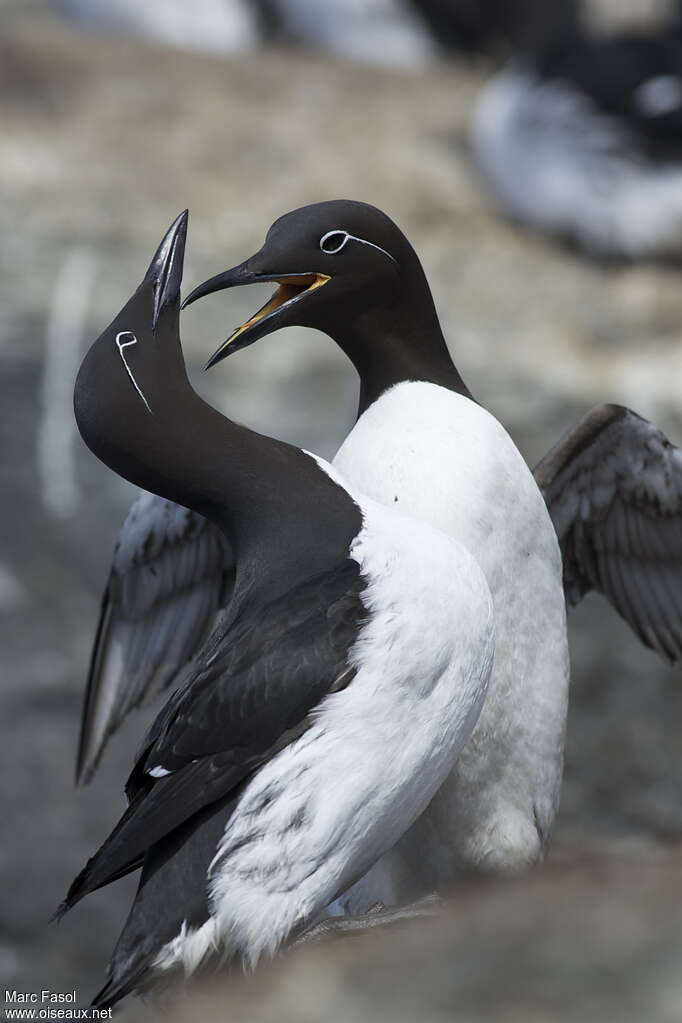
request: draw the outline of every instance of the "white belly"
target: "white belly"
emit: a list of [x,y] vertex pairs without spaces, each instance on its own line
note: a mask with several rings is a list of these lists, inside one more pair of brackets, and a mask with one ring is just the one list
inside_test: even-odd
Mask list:
[[415,382],[396,385],[364,413],[338,452],[333,464],[356,489],[374,499],[427,521],[453,536],[471,551],[485,573],[493,597],[496,637],[495,659],[486,702],[476,727],[453,772],[424,815],[389,854],[339,902],[344,911],[363,911],[374,902],[397,903],[448,883],[463,870],[515,870],[538,859],[557,809],[562,770],[568,681],[568,660],[561,562],[556,536],[542,497],[523,458],[500,424],[476,403],[436,385]]
[[[470,553],[442,533],[372,502],[360,501],[364,527],[349,549],[365,584],[361,596],[368,614],[347,657],[356,674],[345,688],[327,695],[316,707],[307,730],[254,773],[230,818],[209,871],[211,918],[198,930],[185,927],[159,954],[155,966],[165,970],[181,964],[191,971],[213,944],[229,955],[239,953],[252,967],[264,952],[270,956],[296,927],[320,914],[332,899],[366,871],[420,817],[452,769],[477,720],[486,692],[494,651],[493,608],[488,585]],[[419,602],[419,614],[412,613],[415,600]]]

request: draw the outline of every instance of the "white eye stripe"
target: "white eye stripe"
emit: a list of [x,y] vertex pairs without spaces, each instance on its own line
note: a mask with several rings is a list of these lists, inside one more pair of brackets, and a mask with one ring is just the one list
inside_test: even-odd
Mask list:
[[[127,373],[134,387],[150,414],[153,414],[151,409],[142,391],[138,385],[128,364],[124,354],[123,349],[139,343],[137,337],[130,331],[121,331],[116,336],[115,342]],[[128,338],[128,340],[123,341],[122,338]]]
[[[320,249],[327,254],[336,254],[344,248],[348,241],[355,241],[372,247],[381,252],[397,264],[397,260],[386,250],[372,242],[353,235],[343,229],[333,229],[329,231],[320,239],[319,244]],[[343,236],[342,243],[335,248],[329,249],[324,247],[326,240],[335,235],[339,235]]]

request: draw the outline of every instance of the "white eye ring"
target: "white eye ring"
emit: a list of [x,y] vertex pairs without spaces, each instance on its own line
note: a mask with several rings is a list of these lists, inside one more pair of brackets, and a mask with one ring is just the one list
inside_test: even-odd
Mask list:
[[[348,241],[355,241],[374,248],[381,252],[397,264],[397,260],[386,250],[372,242],[355,236],[343,229],[332,229],[320,238],[319,245],[320,249],[326,254],[337,254],[344,248]],[[335,235],[342,235],[342,241],[336,248],[325,248],[326,241]]]
[[[347,231],[338,229],[334,229],[329,231],[320,239],[319,246],[322,251],[328,254],[335,254],[341,251],[345,246],[351,237]],[[336,235],[340,236],[342,240],[339,245],[334,248],[325,248],[326,241]]]

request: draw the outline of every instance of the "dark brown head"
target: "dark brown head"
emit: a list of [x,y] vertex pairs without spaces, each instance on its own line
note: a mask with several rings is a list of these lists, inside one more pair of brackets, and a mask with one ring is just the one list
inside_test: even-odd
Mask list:
[[208,294],[240,285],[271,281],[279,285],[269,301],[245,323],[236,329],[213,357],[210,365],[281,327],[294,325],[312,327],[326,331],[332,328],[342,312],[344,319],[351,320],[369,306],[394,305],[399,301],[402,273],[406,263],[416,258],[404,236],[386,215],[364,203],[338,200],[306,206],[280,217],[268,231],[263,247],[246,261],[212,278],[194,290],[185,301],[185,306]]
[[269,230],[262,248],[243,263],[208,280],[189,294],[184,306],[218,290],[271,280],[279,285],[267,303],[232,333],[209,361],[208,367],[281,327],[294,325],[319,329],[333,338],[353,361],[362,379],[361,409],[393,383],[406,379],[435,379],[451,387],[461,383],[447,352],[430,291],[418,257],[406,237],[388,216],[368,203],[346,200],[335,200],[306,206],[280,217]]

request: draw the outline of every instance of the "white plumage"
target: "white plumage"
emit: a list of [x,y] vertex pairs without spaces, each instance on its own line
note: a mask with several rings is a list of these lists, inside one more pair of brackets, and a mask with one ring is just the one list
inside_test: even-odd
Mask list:
[[212,916],[200,929],[186,928],[157,955],[156,968],[165,969],[181,964],[190,972],[206,953],[217,947],[254,965],[262,955],[272,955],[288,934],[317,915],[388,850],[422,813],[454,765],[479,716],[493,660],[494,640],[492,601],[483,573],[467,550],[440,531],[372,501],[357,499],[363,514],[363,526],[350,551],[368,585],[361,597],[368,613],[348,660],[357,672],[347,688],[327,696],[313,713],[312,727],[260,769],[248,785],[229,821],[208,875]]
[[[374,903],[398,904],[451,882],[461,870],[515,870],[538,860],[557,809],[561,779],[569,670],[561,562],[555,531],[538,487],[520,453],[497,420],[472,400],[433,384],[407,381],[390,389],[363,414],[337,454],[334,464],[361,492],[448,532],[473,554],[485,574],[493,596],[496,638],[495,660],[486,701],[473,734],[451,774],[428,809],[390,853],[336,903],[335,911],[364,912]],[[432,581],[435,593],[442,585],[441,574]]]

